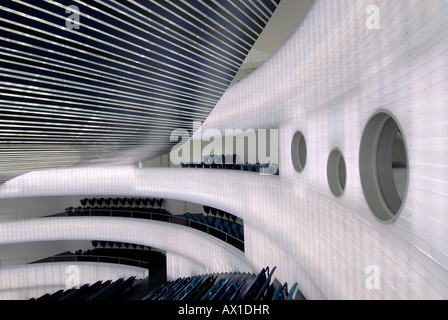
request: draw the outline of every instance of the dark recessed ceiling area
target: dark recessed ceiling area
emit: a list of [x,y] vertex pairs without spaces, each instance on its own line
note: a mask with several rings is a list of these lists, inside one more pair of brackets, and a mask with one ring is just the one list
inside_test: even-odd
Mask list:
[[215,1],[186,0],[182,1],[139,1],[117,0],[91,1],[61,1],[5,1],[0,7],[1,32],[0,41],[0,183],[28,171],[53,168],[101,164],[127,164],[167,153],[177,141],[170,141],[170,134],[176,128],[192,130],[192,122],[205,120],[233,79],[239,68],[279,4],[281,0]]

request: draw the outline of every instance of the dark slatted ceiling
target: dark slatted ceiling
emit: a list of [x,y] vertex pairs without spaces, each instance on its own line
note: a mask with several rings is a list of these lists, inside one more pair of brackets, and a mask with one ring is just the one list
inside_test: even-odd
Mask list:
[[[0,3],[0,183],[26,171],[94,164],[126,164],[167,153],[175,143],[169,140],[170,133],[177,128],[192,130],[192,121],[204,121],[229,85],[246,56],[278,5],[280,0],[229,0],[135,1],[123,0],[67,1],[6,1]],[[79,7],[79,29],[66,29],[66,22],[71,13],[65,11],[70,4]]]

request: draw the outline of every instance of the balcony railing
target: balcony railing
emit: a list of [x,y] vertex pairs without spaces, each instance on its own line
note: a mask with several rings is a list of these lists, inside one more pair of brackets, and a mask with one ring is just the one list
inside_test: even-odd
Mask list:
[[[128,210],[103,208],[99,209],[90,209],[84,208],[75,213],[62,213],[54,215],[50,217],[59,216],[100,216],[123,217],[144,219],[160,221],[176,224],[196,229],[215,237],[231,245],[244,252],[244,241],[226,232],[205,223],[187,218],[182,215],[175,215],[164,213],[158,213],[147,210],[138,210],[126,209]],[[222,219],[220,220],[224,221],[226,220]]]
[[82,255],[74,254],[68,255],[57,255],[49,257],[44,258],[37,261],[31,262],[34,263],[59,262],[100,262],[107,263],[120,264],[134,266],[148,269],[150,266],[148,262],[128,258],[120,257],[107,256],[93,255],[88,255],[80,254]]

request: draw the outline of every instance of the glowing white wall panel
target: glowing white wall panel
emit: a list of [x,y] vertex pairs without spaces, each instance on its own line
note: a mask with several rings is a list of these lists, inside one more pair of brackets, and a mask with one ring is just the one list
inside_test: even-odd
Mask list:
[[[448,298],[447,220],[448,118],[448,53],[447,3],[443,1],[316,1],[305,20],[287,44],[263,67],[254,73],[251,77],[231,88],[210,116],[203,129],[233,126],[245,128],[269,127],[280,123],[280,143],[281,193],[275,202],[279,207],[268,214],[276,217],[277,221],[268,218],[266,225],[276,230],[277,237],[281,239],[283,233],[291,238],[292,245],[279,252],[279,261],[286,251],[297,258],[297,265],[309,272],[317,287],[307,283],[304,290],[309,297],[348,298]],[[403,128],[407,144],[410,166],[409,191],[400,217],[392,225],[384,225],[375,220],[366,204],[360,183],[358,164],[361,133],[370,115],[380,109],[387,109],[395,116]],[[343,151],[347,166],[347,186],[344,197],[338,200],[331,195],[326,179],[326,161],[332,147],[338,147]],[[308,152],[307,167],[301,175],[294,171],[290,161],[290,145],[296,129],[302,131],[307,140]],[[381,290],[366,290],[366,267],[370,265],[379,265],[381,272]],[[367,5],[378,5],[381,18],[381,30],[368,30],[365,25]],[[252,249],[246,252],[257,261],[263,261],[263,253],[254,258]],[[259,227],[257,240],[263,241],[263,228]]]
[[[252,271],[246,264],[243,253],[239,250],[214,237],[206,235],[202,232],[191,228],[158,221],[127,218],[103,217],[60,217],[56,218],[29,219],[5,221],[0,222],[0,244],[42,241],[67,240],[103,240],[141,244],[157,248],[166,251],[170,258],[167,262],[167,277],[172,278],[178,277],[178,272],[186,272],[177,267],[176,256],[182,260],[178,265],[183,265],[186,258],[195,264],[195,269],[199,274],[207,271],[212,272]],[[176,265],[171,267],[170,262]],[[194,270],[190,268],[188,272]]]
[[[142,195],[171,198],[206,204],[223,209],[243,218],[245,223],[245,260],[254,270],[267,265],[277,265],[276,277],[281,281],[298,281],[301,290],[307,298],[353,299],[448,299],[448,60],[448,3],[443,0],[375,0],[317,0],[301,25],[290,39],[265,65],[227,91],[205,123],[203,129],[250,128],[280,128],[280,177],[266,177],[240,172],[191,169],[173,169],[95,168],[33,173],[17,178],[0,187],[0,197],[101,194]],[[392,224],[383,224],[374,218],[368,207],[361,187],[358,164],[362,131],[370,116],[379,109],[386,109],[396,118],[406,139],[410,171],[408,191],[403,210]],[[344,196],[338,200],[332,195],[327,183],[326,166],[328,155],[335,146],[343,152],[347,168],[347,183]],[[299,174],[292,167],[290,151],[293,135],[299,129],[307,141],[308,155],[305,170]],[[380,30],[366,29],[366,9],[371,3],[380,9]],[[371,265],[379,267],[379,289],[368,289],[366,269]]]
[[62,289],[67,289],[67,284],[72,285],[74,280],[74,270],[73,265],[76,269],[76,281],[79,281],[79,285],[88,284],[92,284],[99,280],[103,281],[110,280],[114,281],[120,278],[127,278],[135,276],[137,280],[146,278],[149,274],[147,269],[130,266],[106,263],[78,262],[56,262],[52,263],[31,264],[11,267],[4,267],[0,268],[0,300],[26,300],[35,297],[39,297],[47,293],[52,293]]

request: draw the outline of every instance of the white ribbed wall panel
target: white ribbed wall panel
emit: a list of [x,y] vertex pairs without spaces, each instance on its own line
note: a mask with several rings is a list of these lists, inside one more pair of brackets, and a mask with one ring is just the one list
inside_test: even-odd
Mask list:
[[[101,168],[63,170],[31,173],[15,179],[0,186],[0,197],[103,194],[164,197],[206,204],[228,211],[244,219],[245,227],[245,259],[254,271],[266,265],[277,265],[276,277],[281,281],[299,282],[299,288],[308,299],[448,299],[448,19],[448,2],[441,0],[376,0],[317,0],[303,22],[288,42],[263,66],[227,91],[204,124],[202,131],[209,129],[280,128],[280,177],[269,177],[229,170]],[[402,211],[394,222],[387,224],[379,222],[370,211],[362,190],[358,166],[361,135],[370,116],[381,108],[389,111],[397,120],[403,131],[409,158],[409,184]],[[329,154],[335,146],[343,152],[347,168],[347,183],[344,195],[339,200],[332,195],[327,183],[326,164]],[[299,174],[292,167],[290,149],[293,136],[298,129],[303,133],[307,143],[308,155],[304,171]],[[379,6],[381,30],[368,30],[365,25],[366,19],[365,9],[371,4]],[[371,290],[366,287],[366,267],[377,265],[380,271],[380,288]]]
[[[128,218],[104,217],[60,217],[56,218],[25,219],[4,221],[0,223],[0,244],[33,242],[40,241],[73,240],[88,240],[92,239],[140,244],[166,251],[170,258],[167,262],[167,277],[171,279],[181,276],[185,273],[194,274],[212,273],[216,272],[253,271],[247,266],[242,252],[230,245],[211,236],[206,236],[200,231],[186,227],[158,221]],[[176,256],[181,260],[185,269],[179,270],[177,265],[173,267],[169,263],[176,263]],[[189,267],[186,266],[185,261],[190,261]]]
[[[448,24],[447,19],[448,5],[447,1],[336,1],[322,0],[315,2],[307,17],[289,41],[261,68],[229,90],[212,113],[202,129],[213,128],[224,129],[229,126],[247,128],[280,127],[280,151],[281,193],[277,202],[282,208],[270,211],[268,216],[281,217],[284,223],[269,220],[278,227],[278,235],[288,229],[287,235],[295,239],[291,250],[300,262],[301,267],[309,272],[327,298],[448,298],[448,198]],[[367,206],[361,186],[358,166],[361,134],[370,116],[380,109],[388,110],[399,122],[407,143],[410,173],[408,191],[403,210],[397,220],[388,226],[375,219]],[[326,177],[326,162],[333,147],[341,148],[347,167],[347,185],[343,198],[337,199],[331,194]],[[308,153],[306,169],[300,175],[291,164],[290,148],[293,135],[298,129],[303,133],[307,142]],[[366,290],[365,281],[367,276],[364,272],[367,265],[378,265],[381,270],[381,290]],[[367,6],[374,4],[380,9],[380,30],[369,30],[365,27]],[[317,287],[314,292],[303,290],[311,297],[320,297]]]
[[[148,275],[148,270],[144,268],[108,263],[80,262],[72,262],[39,263],[16,266],[4,267],[0,268],[0,300],[26,300],[39,297],[47,293],[52,293],[61,289],[67,290],[67,283],[74,286],[76,279],[81,287],[84,284],[92,284],[98,281],[103,281],[110,280],[114,281],[120,278],[128,278],[133,276],[137,279],[145,279]],[[75,272],[74,266],[77,268]]]

